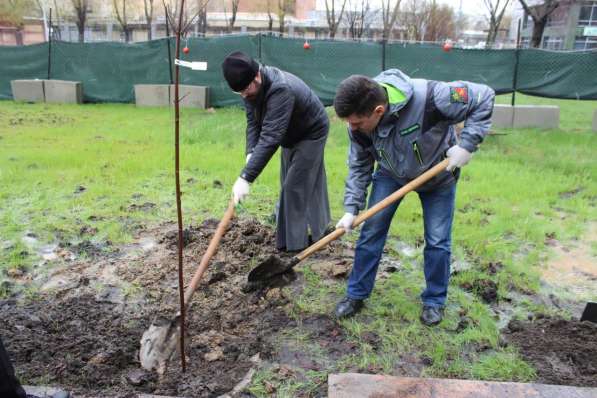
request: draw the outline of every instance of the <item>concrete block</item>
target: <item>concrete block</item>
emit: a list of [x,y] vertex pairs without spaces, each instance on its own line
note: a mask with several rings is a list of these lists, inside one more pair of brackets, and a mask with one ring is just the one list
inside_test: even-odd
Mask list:
[[594,132],[597,132],[597,109],[594,113],[593,118],[592,128]]
[[[209,87],[203,86],[183,85],[179,85],[179,89],[180,107],[189,107],[201,109],[205,109],[209,107]],[[174,85],[170,85],[170,98],[173,103],[175,98],[174,91],[175,93]]]
[[35,102],[45,102],[44,87],[44,80],[34,79],[36,80],[12,80],[11,83],[12,94],[15,101]]
[[511,105],[499,104],[495,104],[494,107],[491,121],[493,128],[513,128],[514,109]]
[[328,379],[328,398],[384,397],[425,398],[441,397],[460,398],[524,398],[528,397],[545,398],[559,398],[563,397],[586,398],[594,398],[597,392],[597,388],[523,383],[446,379],[400,377],[366,374],[345,373],[341,374],[329,374]]
[[46,102],[57,103],[70,103],[79,104],[83,102],[83,94],[82,83],[75,81],[53,80],[44,80],[44,86],[45,98]]
[[516,105],[514,109],[513,128],[532,128],[555,129],[559,128],[560,114],[560,110],[558,106],[550,105]]
[[139,84],[134,86],[135,94],[135,101],[137,106],[170,106],[170,92],[168,84]]

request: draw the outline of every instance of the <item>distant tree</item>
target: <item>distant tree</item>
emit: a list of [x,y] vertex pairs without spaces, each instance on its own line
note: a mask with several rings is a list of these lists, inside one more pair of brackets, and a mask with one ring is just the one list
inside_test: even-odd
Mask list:
[[389,39],[397,18],[398,16],[401,0],[382,0],[382,12],[383,32],[382,36],[385,41]]
[[278,0],[278,11],[277,9],[278,14],[279,28],[280,35],[283,35],[285,31],[285,16],[291,13],[293,9],[295,4],[295,0]]
[[358,39],[363,36],[366,26],[368,25],[375,14],[375,11],[371,9],[369,0],[349,0],[349,7],[345,18],[349,29],[349,33],[352,39]]
[[562,1],[554,0],[545,0],[540,4],[528,6],[527,1],[529,0],[519,0],[526,13],[530,16],[533,21],[533,27],[530,45],[535,48],[540,47],[544,30],[550,15],[561,5]]
[[209,2],[209,0],[197,0],[198,15],[197,16],[197,30],[204,35],[206,34],[207,28],[207,6]]
[[84,42],[84,35],[86,23],[87,14],[89,6],[89,0],[71,0],[71,2],[75,12],[75,21],[77,26],[79,37],[79,42],[82,43]]
[[426,23],[428,19],[429,6],[427,0],[408,0],[401,14],[401,24],[406,30],[408,40],[417,41],[423,41],[426,29]]
[[2,20],[9,23],[16,28],[15,40],[17,45],[23,45],[23,40],[22,31],[24,27],[24,17],[28,11],[32,9],[35,3],[30,0],[2,0],[0,3],[0,20]]
[[[232,32],[233,30],[236,19],[238,9],[240,0],[231,0],[231,17],[228,19],[226,15],[226,20],[227,30],[228,32]],[[224,13],[226,14],[226,5],[224,8]]]
[[152,24],[154,12],[154,0],[143,0],[144,9],[144,13],[146,20],[147,24],[148,40],[152,40]]
[[116,18],[121,28],[124,35],[125,42],[128,43],[130,42],[132,34],[132,29],[128,22],[127,13],[127,0],[113,0],[113,6]]
[[336,5],[336,0],[325,0],[326,12],[326,17],[328,25],[329,31],[329,37],[333,39],[335,36],[339,25],[340,25],[344,12],[345,7],[347,0],[342,0],[342,5],[339,14],[337,14]]
[[272,6],[272,0],[267,0],[266,7],[267,5],[268,23],[268,31],[273,31],[273,25]]
[[453,8],[447,4],[438,4],[436,0],[431,1],[426,3],[426,8],[421,15],[427,18],[423,22],[426,27],[423,40],[433,42],[442,41],[446,39],[453,38],[455,34],[455,30],[456,16]]
[[510,0],[484,0],[484,3],[489,13],[488,20],[489,27],[487,36],[486,41],[486,45],[489,49],[494,44],[506,9],[510,2]]

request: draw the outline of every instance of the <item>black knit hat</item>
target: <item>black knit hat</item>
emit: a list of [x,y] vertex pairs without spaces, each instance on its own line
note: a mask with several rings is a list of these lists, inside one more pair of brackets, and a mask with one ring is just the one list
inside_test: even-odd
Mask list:
[[242,91],[244,89],[253,81],[259,70],[259,64],[249,56],[240,51],[236,51],[229,54],[224,60],[222,64],[222,69],[224,76],[232,90],[236,92]]

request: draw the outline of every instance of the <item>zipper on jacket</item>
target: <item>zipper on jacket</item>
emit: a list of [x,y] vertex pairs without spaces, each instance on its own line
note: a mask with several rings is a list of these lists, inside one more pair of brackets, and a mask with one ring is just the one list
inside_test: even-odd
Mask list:
[[390,161],[386,154],[386,153],[383,149],[379,149],[378,151],[383,160],[387,163],[389,167],[391,172],[393,173],[396,178],[400,178],[399,174],[397,172]]
[[423,162],[421,152],[418,146],[417,141],[414,141],[412,144],[413,150],[415,154],[420,165],[423,165]]

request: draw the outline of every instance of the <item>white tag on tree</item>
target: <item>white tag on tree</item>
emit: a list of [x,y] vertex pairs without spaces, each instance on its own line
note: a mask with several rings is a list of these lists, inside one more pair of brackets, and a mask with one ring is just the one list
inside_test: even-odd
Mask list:
[[191,61],[185,61],[177,59],[175,59],[175,64],[184,67],[189,68],[193,70],[206,71],[207,69],[207,62],[197,61],[189,62]]

